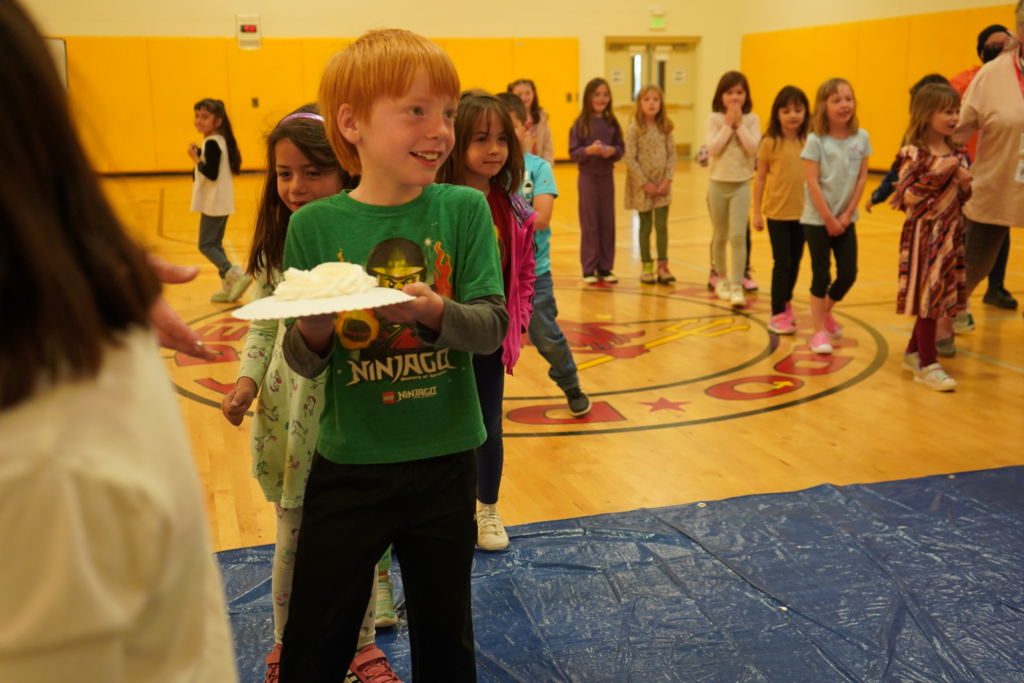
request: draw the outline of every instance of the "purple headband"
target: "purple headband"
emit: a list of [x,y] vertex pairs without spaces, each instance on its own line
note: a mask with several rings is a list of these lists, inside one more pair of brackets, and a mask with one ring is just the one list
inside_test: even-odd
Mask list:
[[288,115],[279,122],[278,126],[290,120],[301,118],[317,120],[323,123],[324,119],[321,115],[308,112],[301,112]]

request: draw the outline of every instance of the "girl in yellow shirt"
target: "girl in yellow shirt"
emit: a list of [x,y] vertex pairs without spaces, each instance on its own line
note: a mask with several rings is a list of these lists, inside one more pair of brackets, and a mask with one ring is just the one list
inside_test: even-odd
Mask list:
[[786,86],[778,93],[773,104],[769,126],[758,148],[754,193],[754,226],[757,231],[764,231],[766,216],[774,260],[771,295],[772,299],[772,316],[769,322],[769,329],[778,334],[795,334],[796,322],[791,303],[805,241],[800,221],[803,210],[805,180],[803,162],[800,157],[809,129],[809,102],[804,92],[795,86]]

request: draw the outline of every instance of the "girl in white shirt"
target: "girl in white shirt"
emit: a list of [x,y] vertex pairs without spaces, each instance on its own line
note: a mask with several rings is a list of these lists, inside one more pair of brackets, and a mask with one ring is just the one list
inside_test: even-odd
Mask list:
[[215,99],[203,99],[194,105],[194,124],[198,132],[205,137],[202,147],[192,143],[187,151],[194,164],[191,211],[201,213],[198,248],[217,269],[223,287],[211,296],[212,302],[233,302],[239,299],[253,280],[238,264],[232,265],[223,247],[223,241],[228,217],[235,212],[232,175],[240,173],[241,157],[223,102]]
[[[719,298],[730,302],[733,307],[744,308],[746,302],[742,285],[747,255],[746,236],[751,203],[750,179],[754,177],[754,164],[761,136],[759,115],[751,112],[752,107],[749,86],[746,78],[741,72],[731,71],[723,75],[719,82],[713,102],[713,113],[709,115],[707,126],[707,145],[710,156],[708,200],[713,228],[712,252],[716,271],[719,278],[714,290]],[[731,247],[731,261],[726,260],[726,244]]]

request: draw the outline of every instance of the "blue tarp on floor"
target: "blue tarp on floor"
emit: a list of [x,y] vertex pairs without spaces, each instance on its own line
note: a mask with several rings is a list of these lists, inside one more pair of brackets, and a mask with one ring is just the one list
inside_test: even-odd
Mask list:
[[[605,682],[825,683],[847,681],[1024,683],[1024,466],[879,484],[838,487],[825,485],[802,491],[510,527],[511,549],[500,553],[476,552],[473,577],[474,625],[480,683]],[[270,580],[273,546],[218,553],[224,573],[240,671],[245,683],[263,681],[263,658],[273,643]],[[378,644],[406,683],[410,681],[407,631],[403,619],[397,627],[378,632]],[[399,569],[395,573],[398,603],[401,582]]]

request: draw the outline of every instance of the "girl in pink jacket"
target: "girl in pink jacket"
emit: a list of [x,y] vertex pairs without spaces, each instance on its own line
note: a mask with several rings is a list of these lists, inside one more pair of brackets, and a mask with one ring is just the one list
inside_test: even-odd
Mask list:
[[506,306],[510,317],[508,333],[501,349],[488,356],[474,356],[473,363],[480,403],[487,434],[486,442],[476,449],[478,470],[478,510],[476,517],[478,528],[478,546],[488,550],[506,549],[509,541],[497,511],[497,504],[503,465],[502,408],[505,372],[511,375],[520,353],[520,338],[528,329],[532,309],[535,275],[533,244],[534,210],[517,194],[523,180],[524,159],[509,111],[500,100],[482,91],[472,90],[462,94],[456,115],[454,148],[438,175],[438,181],[472,187],[484,193],[491,208],[503,276]]

